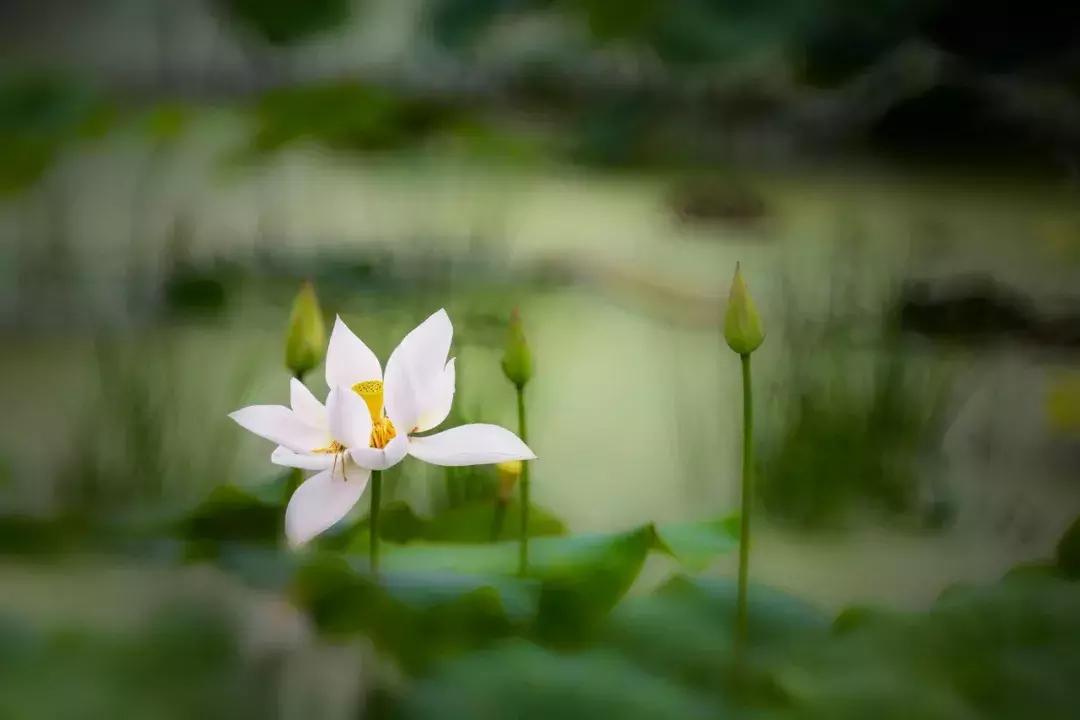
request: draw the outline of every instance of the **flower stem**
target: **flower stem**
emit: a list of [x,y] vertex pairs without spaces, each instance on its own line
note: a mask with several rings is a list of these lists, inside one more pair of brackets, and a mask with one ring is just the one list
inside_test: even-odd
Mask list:
[[373,470],[371,474],[371,502],[369,518],[370,519],[369,528],[370,533],[369,550],[370,565],[372,573],[377,573],[379,568],[379,516],[381,503],[382,485],[381,471]]
[[501,498],[497,497],[494,502],[492,527],[491,534],[491,542],[497,542],[502,533],[502,530],[507,512],[507,503]]
[[738,584],[738,591],[735,644],[737,663],[741,658],[746,646],[748,627],[748,613],[747,602],[749,563],[750,529],[750,510],[752,498],[753,403],[752,398],[750,353],[740,355],[742,370],[743,408],[743,444],[740,525]]
[[[529,512],[530,508],[530,465],[529,461],[524,461],[519,481],[520,487],[521,519],[519,555],[519,574],[524,578],[528,573]],[[517,383],[518,428],[519,436],[523,442],[527,443],[527,426],[524,393],[524,386]]]

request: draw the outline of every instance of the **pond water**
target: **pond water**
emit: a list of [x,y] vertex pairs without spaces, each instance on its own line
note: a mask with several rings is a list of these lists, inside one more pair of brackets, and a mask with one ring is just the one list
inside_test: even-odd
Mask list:
[[[75,444],[74,431],[98,382],[89,326],[132,323],[170,268],[168,233],[179,216],[187,230],[183,258],[195,263],[221,258],[249,261],[268,256],[297,259],[381,250],[405,264],[432,249],[463,255],[478,235],[492,243],[490,273],[445,301],[453,313],[479,294],[486,309],[499,316],[520,305],[539,370],[529,392],[536,501],[560,515],[578,532],[725,515],[738,503],[739,362],[724,346],[716,323],[735,262],[741,262],[770,334],[755,360],[763,426],[775,411],[768,389],[792,359],[785,334],[823,318],[839,283],[854,287],[851,308],[872,309],[905,277],[984,271],[1048,300],[1075,288],[1080,211],[1067,193],[906,180],[866,174],[744,178],[768,201],[769,220],[753,228],[680,224],[665,204],[669,178],[591,174],[559,167],[498,168],[465,161],[448,150],[420,157],[348,161],[299,148],[253,171],[221,163],[245,130],[233,116],[210,113],[179,146],[153,151],[146,142],[121,134],[66,160],[41,190],[0,210],[6,278],[1,281],[8,332],[0,372],[7,413],[0,420],[14,503],[47,508],[53,493],[45,480]],[[954,581],[991,581],[1017,561],[1044,556],[1080,506],[1076,470],[1046,461],[1055,441],[1046,431],[1043,401],[1048,374],[1067,367],[1067,360],[1008,348],[961,355],[954,421],[946,436],[943,473],[959,502],[957,523],[942,535],[903,533],[873,527],[842,536],[796,534],[762,522],[753,548],[755,577],[834,606],[861,601],[916,607]],[[267,477],[269,447],[235,428],[224,415],[241,404],[284,401],[287,393],[280,346],[289,298],[245,289],[214,320],[124,334],[126,357],[150,372],[155,391],[168,400],[162,440],[177,463],[154,471],[180,496],[196,496],[212,448],[226,447],[227,477],[253,482]],[[499,370],[497,347],[461,346],[463,403],[482,409],[483,420],[513,425],[512,395]],[[429,292],[430,309],[387,310],[387,300],[368,293],[341,303],[341,314],[385,357],[401,332],[444,302]],[[524,271],[541,266],[569,269],[576,281],[553,291],[512,284]],[[672,568],[657,557],[641,580],[647,586]],[[35,273],[59,253],[62,248],[64,273]],[[725,559],[709,572],[729,574],[734,565]],[[423,488],[412,469],[407,493]],[[852,246],[840,243],[855,228],[860,231]],[[503,283],[493,303],[490,284]],[[325,389],[317,372],[311,386]]]

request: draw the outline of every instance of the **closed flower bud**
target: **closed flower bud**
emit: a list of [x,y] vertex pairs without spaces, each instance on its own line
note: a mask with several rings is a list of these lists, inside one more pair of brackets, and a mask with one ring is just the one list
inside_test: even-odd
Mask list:
[[305,282],[295,299],[286,338],[285,357],[287,367],[295,377],[300,378],[319,364],[325,355],[326,333],[323,318],[313,286],[310,282]]
[[748,355],[758,348],[764,340],[764,333],[756,307],[749,294],[738,264],[737,264],[729,295],[724,324],[724,337],[731,350],[741,355]]
[[499,501],[505,504],[509,502],[513,496],[517,481],[521,474],[523,465],[521,461],[504,461],[497,464],[498,476],[498,486],[497,491]]
[[1046,399],[1046,407],[1050,429],[1057,434],[1080,437],[1080,373],[1073,372],[1052,378]]
[[502,361],[502,367],[506,377],[519,388],[524,387],[532,377],[532,359],[517,309],[515,307],[511,319],[507,343]]

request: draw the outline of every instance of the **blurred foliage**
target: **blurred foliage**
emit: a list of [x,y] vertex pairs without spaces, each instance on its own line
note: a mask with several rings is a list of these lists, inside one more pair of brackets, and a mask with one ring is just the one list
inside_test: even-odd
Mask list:
[[[604,644],[616,649],[653,674],[673,680],[721,703],[733,700],[731,681],[737,587],[734,581],[675,576],[650,595],[630,598],[613,613],[605,629]],[[829,638],[830,617],[803,600],[767,586],[751,585],[748,596],[749,642],[748,663],[760,673],[762,667],[785,657],[801,646],[820,644]],[[766,678],[757,678],[755,692],[768,693]]]
[[481,162],[503,165],[521,165],[530,166],[541,165],[553,158],[558,158],[558,149],[556,140],[539,133],[528,133],[499,128],[478,118],[460,117],[449,124],[439,135],[448,149]]
[[1080,666],[1080,586],[1046,574],[980,588],[950,587],[926,613],[899,613],[852,607],[834,621],[818,609],[779,590],[753,585],[750,594],[750,646],[744,667],[733,666],[732,621],[736,590],[732,582],[677,576],[651,595],[628,599],[614,611],[602,636],[585,653],[561,654],[515,642],[447,664],[413,688],[403,701],[404,718],[436,718],[440,708],[452,707],[471,717],[613,717],[643,711],[647,717],[826,718],[1071,718],[1080,693],[1072,679]]
[[266,718],[274,703],[274,693],[266,694],[266,674],[257,664],[243,659],[238,628],[222,607],[203,602],[175,603],[162,608],[122,636],[80,627],[49,630],[0,617],[0,718],[53,718],[76,717],[94,720],[221,718]]
[[432,145],[449,154],[461,154],[480,161],[504,164],[534,164],[543,162],[556,153],[555,142],[541,134],[529,134],[499,127],[485,120],[481,111],[458,106],[445,100],[406,94],[393,89],[354,81],[335,81],[272,90],[263,95],[253,110],[255,127],[250,146],[227,158],[234,162],[257,158],[295,144],[308,143],[336,152],[374,153],[407,151]]
[[[949,388],[927,384],[925,376],[899,354],[878,362],[871,372],[871,391],[841,386],[838,380],[856,367],[850,359],[836,364],[828,378],[794,379],[785,427],[778,439],[766,444],[762,454],[759,489],[766,510],[775,517],[807,529],[835,528],[850,521],[855,508],[870,508],[889,516],[905,516],[925,510],[927,522],[944,522],[948,508],[924,506],[924,490],[934,478],[923,475],[934,472],[935,447],[944,431],[937,412]],[[882,353],[900,353],[894,346],[884,346]]]
[[174,142],[182,138],[188,130],[191,123],[191,117],[192,109],[182,104],[174,102],[157,104],[148,114],[146,121],[147,131],[152,140],[159,142]]
[[512,717],[522,720],[620,718],[648,720],[685,720],[715,718],[715,707],[663,678],[658,678],[610,651],[596,650],[568,656],[557,654],[523,642],[518,642],[467,658],[452,664],[435,677],[419,684],[405,702],[404,717],[420,719],[457,717],[481,720]]
[[[167,260],[167,273],[164,279],[161,298],[165,317],[171,320],[209,319],[221,315],[226,308],[230,298],[242,288],[245,278],[244,268],[237,263],[227,262],[217,259],[210,262],[199,263],[192,260],[191,251],[194,240],[190,224],[184,217],[178,217],[171,225],[165,240],[163,252]],[[159,142],[170,142],[169,138],[177,138],[183,134],[187,122],[182,111],[175,119],[169,111],[160,121],[159,130],[166,130],[166,135],[157,137]]]
[[489,502],[452,509],[443,515],[425,519],[399,500],[384,508],[382,573],[374,579],[367,570],[368,518],[343,523],[318,539],[307,552],[295,553],[284,548],[281,526],[285,501],[283,487],[290,475],[288,471],[252,492],[224,484],[179,517],[140,514],[94,526],[97,536],[89,546],[67,521],[35,520],[17,515],[0,518],[0,552],[15,556],[50,554],[55,557],[81,550],[123,552],[159,562],[210,562],[261,589],[287,594],[298,607],[310,613],[319,629],[336,637],[370,636],[378,648],[412,674],[423,672],[436,660],[483,647],[499,639],[521,635],[553,647],[580,647],[589,640],[636,580],[650,552],[669,555],[687,569],[697,570],[734,548],[737,522],[732,519],[662,526],[645,525],[625,532],[567,535],[564,525],[541,508],[534,508],[531,575],[526,579],[517,578],[517,540],[488,544],[493,507]]
[[841,0],[807,14],[800,38],[801,51],[798,58],[800,73],[803,79],[813,85],[828,87],[837,85],[850,79],[905,42],[919,35],[922,24],[931,12],[943,4],[943,0],[883,0],[870,5],[850,0]]
[[227,306],[230,287],[238,278],[235,268],[221,264],[210,267],[196,267],[183,261],[170,266],[170,272],[164,283],[164,302],[166,314],[175,319],[208,318],[222,313]]
[[[433,628],[411,628],[405,618],[381,617],[375,600],[366,612],[357,612],[348,599],[353,592],[395,594],[394,612],[405,612],[400,602],[420,602],[407,611],[428,613],[432,604],[458,603],[460,591],[469,590],[468,603],[495,629],[490,632],[473,631],[473,646],[518,633],[555,648],[581,647],[595,635],[606,616],[631,587],[650,551],[672,552],[663,541],[665,529],[645,526],[628,532],[535,539],[531,544],[532,567],[528,580],[517,579],[517,542],[468,545],[422,543],[384,545],[383,570],[377,588],[365,571],[366,553],[351,548],[346,558],[332,555],[314,558],[295,576],[293,594],[312,611],[319,626],[340,633],[375,632],[376,645],[415,672],[427,666],[433,659]],[[708,553],[711,559],[731,549],[734,540],[717,524],[707,538],[703,532],[695,560]],[[399,595],[404,586],[424,594],[410,599]],[[223,555],[224,562],[243,561],[242,555]]]
[[629,94],[595,103],[585,110],[575,124],[569,157],[571,161],[588,166],[611,167],[632,167],[644,165],[656,157],[647,142],[650,135],[654,133],[660,121],[655,107],[644,98]]
[[867,65],[914,31],[936,0],[876,3],[873,7],[854,2],[818,3],[805,0],[774,0],[752,4],[721,0],[530,0],[438,0],[432,5],[430,26],[436,40],[450,47],[459,47],[476,40],[501,17],[515,13],[555,10],[585,27],[596,45],[630,41],[652,50],[662,60],[675,66],[725,63],[743,60],[755,54],[788,53],[801,61],[811,77],[822,79],[848,74]]
[[[690,568],[699,568],[734,547],[732,520],[657,527],[650,525],[621,533],[565,536],[562,524],[541,509],[535,509],[532,571],[528,580],[517,580],[517,542],[479,544],[490,532],[492,504],[454,509],[428,520],[416,514],[405,502],[395,501],[385,506],[380,529],[383,545],[382,571],[376,580],[367,573],[367,518],[341,525],[320,538],[308,555],[280,554],[271,548],[279,542],[283,504],[277,488],[267,488],[259,497],[235,488],[220,488],[182,520],[176,535],[186,543],[188,560],[210,560],[260,586],[287,592],[299,606],[310,611],[319,628],[336,636],[371,635],[378,648],[413,673],[422,671],[438,658],[481,647],[495,640],[521,634],[556,647],[577,646],[587,640],[632,584],[651,550],[669,554]],[[544,537],[557,531],[561,537]]]
[[808,8],[802,0],[775,0],[765,3],[748,4],[721,0],[631,0],[620,2],[601,0],[438,0],[432,5],[429,25],[436,40],[450,47],[461,47],[480,38],[501,17],[516,13],[554,10],[583,25],[597,45],[625,41],[634,41],[650,48],[664,60],[674,63],[703,63],[736,59],[747,53],[775,46],[800,25]]
[[[643,26],[646,41],[664,61],[676,65],[690,65],[739,61],[751,56],[781,52],[789,38],[803,25],[807,4],[801,0],[773,0],[763,3],[741,3],[736,0],[682,0],[676,3],[666,3],[651,0],[650,4],[664,9],[658,20]],[[601,0],[592,0],[592,5],[612,5]],[[595,20],[589,26],[595,27]]]
[[452,573],[433,574],[382,572],[377,579],[354,569],[345,557],[322,554],[303,561],[288,581],[288,591],[294,602],[308,611],[320,631],[336,639],[358,636],[368,636],[380,652],[394,661],[406,672],[413,675],[425,672],[437,661],[479,649],[521,632],[534,620],[538,586],[535,582],[511,577],[481,576]]
[[1077,517],[1060,540],[1056,552],[1056,569],[1065,577],[1072,580],[1080,580],[1080,517]]
[[[311,613],[321,631],[333,638],[366,634],[408,674],[406,680],[375,688],[379,711],[369,704],[367,716],[417,719],[450,717],[491,718],[609,717],[686,718],[1001,718],[1072,718],[1080,695],[1074,679],[1080,667],[1080,585],[1049,574],[985,586],[948,588],[926,612],[898,612],[854,607],[834,619],[798,598],[768,587],[751,585],[749,651],[741,668],[734,667],[731,636],[735,589],[731,582],[678,575],[652,593],[628,599],[603,619],[588,645],[568,651],[551,647],[532,633],[546,609],[547,580],[386,572],[377,583],[339,555],[274,556],[293,565],[287,586],[292,600]],[[234,617],[206,604],[171,604],[120,636],[89,630],[47,630],[31,623],[0,617],[0,715],[7,717],[168,718],[265,717],[275,711],[282,676],[243,652]]]
[[[649,68],[639,80],[660,90],[661,98],[634,98],[627,113],[619,112],[621,83],[586,83],[592,92],[578,93],[572,101],[586,118],[575,134],[586,148],[582,160],[625,166],[632,161],[614,154],[642,153],[662,119],[688,115],[686,103],[701,88],[691,78],[747,75],[753,83],[764,78],[765,93],[780,105],[771,117],[788,123],[781,132],[812,143],[831,136],[821,125],[834,115],[852,123],[831,140],[853,141],[859,152],[883,153],[892,163],[1005,165],[1012,171],[1061,177],[1064,155],[1075,162],[1076,133],[1064,129],[1078,101],[1076,47],[1080,40],[1080,11],[1043,0],[1032,7],[1018,0],[885,0],[881,2],[776,0],[753,3],[714,0],[434,0],[426,24],[436,41],[459,53],[509,31],[519,19],[559,17],[562,31],[541,50],[525,58],[510,73],[514,82],[531,87],[537,107],[548,113],[564,104],[588,74],[579,68],[602,69],[610,53],[634,73],[633,65]],[[731,112],[705,110],[694,135],[707,135],[721,117],[724,129],[740,123]],[[703,95],[727,102],[741,91],[714,87]],[[649,77],[658,61],[670,73],[659,85]],[[610,125],[609,138],[598,147],[598,125]],[[698,155],[690,143],[684,143],[682,163]],[[992,86],[1003,74],[1013,74],[1000,91]]]
[[[989,588],[951,588],[927,613],[897,613],[856,606],[834,619],[801,598],[765,586],[750,586],[750,648],[740,669],[733,665],[732,630],[736,591],[733,581],[676,575],[651,594],[627,597],[650,553],[666,554],[686,572],[698,572],[735,547],[739,519],[643,526],[620,532],[573,535],[543,508],[534,508],[531,577],[518,578],[516,542],[486,543],[492,515],[490,468],[475,468],[476,493],[425,517],[399,499],[384,506],[382,572],[375,578],[367,571],[367,518],[342,523],[304,552],[287,551],[280,541],[289,470],[251,489],[219,483],[206,498],[177,517],[141,516],[97,530],[115,534],[112,543],[85,544],[86,535],[68,535],[65,524],[16,516],[0,517],[0,550],[7,556],[53,548],[55,556],[105,547],[168,563],[208,562],[259,589],[282,595],[311,618],[317,631],[336,641],[370,638],[378,652],[405,673],[404,681],[378,695],[386,717],[570,717],[977,718],[1071,717],[1079,698],[1073,679],[1080,668],[1080,586],[1066,581],[1077,576],[1077,523],[1064,535],[1054,562],[1020,567]],[[78,703],[80,717],[264,717],[266,676],[255,677],[238,653],[229,626],[213,614],[182,611],[126,640],[64,637],[61,642],[0,624],[0,716],[70,715],[68,701]],[[168,433],[159,402],[114,346],[102,355],[103,364],[137,384],[114,389],[119,419]],[[161,437],[151,434],[121,447],[139,450],[127,460],[140,483],[174,461]],[[100,408],[96,410],[105,437],[126,437]],[[211,450],[204,459],[212,469],[228,462]],[[156,355],[138,358],[162,371]],[[112,506],[128,510],[138,503],[113,501]],[[895,400],[877,400],[875,407],[893,408]]]
[[[614,574],[625,577],[625,565],[640,565],[646,554],[653,551],[668,555],[694,569],[700,569],[713,559],[732,550],[734,544],[732,530],[736,523],[730,519],[722,520],[656,526],[649,524],[625,532],[581,534],[561,536],[538,536],[530,546],[530,552],[535,551],[535,572],[537,576],[560,575],[581,565],[588,565],[596,561],[613,547],[623,548],[616,554],[628,562],[619,561]],[[386,566],[391,569],[414,570],[456,570],[467,572],[514,574],[516,568],[515,541],[479,544],[455,545],[431,542],[420,542],[421,538],[414,538],[417,542],[400,545],[388,544],[386,552]],[[348,549],[359,556],[367,552],[366,538],[357,535],[357,541]],[[476,531],[461,529],[467,537]],[[485,522],[481,529],[488,530],[491,523]]]
[[[236,542],[257,545],[276,545],[281,538],[286,485],[292,473],[284,470],[271,481],[250,489],[227,485],[218,486],[202,501],[189,510],[175,527],[176,536],[210,550],[210,544]],[[489,542],[493,510],[492,497],[450,508],[431,517],[419,516],[406,501],[392,500],[383,506],[380,522],[380,537],[388,543],[443,542],[469,544]],[[316,544],[325,549],[346,550],[360,555],[367,551],[369,519],[365,516],[352,523],[345,523],[321,537]],[[530,524],[530,538],[564,535],[567,531],[565,525],[547,510],[533,505],[531,510],[534,522]],[[508,537],[511,531],[515,526],[507,526]]]
[[[758,492],[766,512],[778,520],[805,529],[835,529],[847,526],[860,510],[869,510],[884,518],[913,521],[924,528],[939,529],[948,523],[955,509],[940,482],[942,438],[951,421],[953,380],[950,368],[918,353],[899,332],[896,315],[887,302],[881,311],[865,310],[860,271],[852,269],[850,277],[835,276],[824,319],[809,321],[795,292],[787,292],[785,325],[786,361],[774,390],[772,424],[759,452]],[[860,234],[846,227],[846,237],[833,268],[861,268]]]
[[306,141],[339,151],[374,151],[399,150],[411,147],[454,124],[460,115],[452,108],[440,102],[405,97],[389,89],[348,81],[340,81],[306,86],[275,89],[263,95],[254,111],[256,127],[252,150],[257,154],[275,151],[293,143]]
[[[441,514],[430,520],[418,538],[433,542],[485,543],[490,541],[494,511],[491,497],[481,501],[463,505]],[[556,536],[566,534],[567,529],[563,522],[543,508],[530,504],[529,537]],[[506,518],[502,528],[501,537],[507,539],[520,537],[520,504],[516,498],[506,504]]]
[[436,40],[450,47],[461,47],[480,38],[503,17],[555,11],[586,28],[595,45],[631,41],[651,49],[664,61],[676,66],[737,61],[755,53],[781,51],[799,62],[809,82],[826,85],[847,79],[909,39],[925,40],[992,72],[1034,67],[1045,69],[1054,62],[1068,64],[1068,50],[1080,36],[1080,13],[1046,0],[1038,0],[1035,7],[1018,0],[1002,0],[988,4],[974,0],[886,0],[871,4],[848,0],[824,3],[813,0],[769,0],[752,4],[727,0],[436,0],[431,5],[428,25]]
[[[186,411],[184,403],[199,398],[206,400],[217,389],[184,387],[177,384],[179,358],[170,343],[138,343],[116,336],[99,338],[95,346],[94,367],[97,381],[81,409],[84,414],[75,426],[73,443],[56,479],[58,514],[87,522],[112,521],[129,514],[156,513],[199,488],[216,487],[228,481],[237,455],[235,444],[223,433],[206,433],[206,418],[196,414],[205,404]],[[223,391],[229,396],[240,399],[253,378],[245,359],[232,374]],[[200,428],[200,451],[192,453],[177,438],[192,440],[192,431]]]
[[473,0],[466,2],[459,0],[433,0],[424,7],[427,14],[426,27],[430,28],[435,40],[446,47],[461,48],[478,39],[494,19],[505,13],[542,7],[549,0]]
[[[1019,568],[994,588],[952,589],[927,613],[911,614],[852,607],[835,620],[800,598],[764,586],[751,586],[749,664],[735,673],[730,646],[735,590],[732,582],[677,575],[648,596],[627,597],[650,553],[664,554],[692,573],[734,548],[738,519],[644,526],[620,532],[570,535],[561,521],[540,507],[533,507],[532,577],[518,579],[516,542],[488,543],[494,486],[490,467],[447,471],[448,500],[426,517],[401,500],[383,507],[384,573],[374,578],[366,568],[367,518],[340,525],[302,553],[281,548],[281,527],[291,470],[250,489],[227,484],[234,448],[228,435],[200,448],[197,457],[179,456],[169,442],[178,412],[172,349],[164,344],[129,348],[118,342],[101,346],[101,398],[88,405],[83,437],[70,467],[67,511],[91,517],[156,508],[170,478],[214,484],[211,494],[179,517],[136,517],[96,531],[116,533],[121,547],[144,557],[153,547],[173,548],[157,557],[168,562],[210,562],[261,588],[285,595],[330,638],[368,637],[409,676],[384,710],[395,717],[735,717],[856,718],[1071,717],[1078,700],[1074,679],[1080,668],[1080,589],[1064,579],[1078,577],[1079,520],[1061,541],[1055,563]],[[267,717],[267,678],[252,679],[240,661],[229,630],[217,616],[180,613],[130,640],[38,637],[0,622],[0,717],[122,717]],[[899,512],[909,508],[918,479],[892,461],[915,458],[935,436],[938,394],[928,400],[887,332],[875,336],[885,347],[868,394],[838,406],[818,379],[795,374],[798,410],[765,468],[795,495],[797,519],[833,518],[831,498],[797,494],[845,492]],[[57,555],[99,550],[61,523],[9,515],[0,519],[0,552],[6,555],[51,550]],[[339,269],[338,283],[354,291],[359,276],[372,287],[387,277],[370,264]],[[855,332],[839,313],[812,343],[838,343]],[[465,331],[470,342],[502,341],[502,327]],[[457,403],[451,423],[482,414]],[[848,380],[852,366],[842,359],[833,369]],[[422,306],[430,299],[417,292],[411,300]]]
[[[193,544],[195,553],[207,553],[216,543],[239,542],[253,545],[276,546],[282,538],[282,503],[264,499],[231,485],[220,485],[212,490],[210,494],[177,523],[175,530],[177,537]],[[282,480],[290,476],[292,472],[281,472]]]
[[61,151],[77,141],[98,138],[112,126],[112,109],[87,87],[58,76],[39,74],[26,74],[8,78],[0,83],[0,196],[24,190],[44,176]]
[[309,39],[313,35],[342,26],[349,20],[358,0],[217,0],[227,14],[238,23],[251,29],[263,40],[273,46],[290,46]]

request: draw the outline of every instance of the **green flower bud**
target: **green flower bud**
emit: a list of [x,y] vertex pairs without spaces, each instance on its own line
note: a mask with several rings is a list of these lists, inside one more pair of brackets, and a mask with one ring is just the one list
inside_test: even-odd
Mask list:
[[294,301],[285,343],[285,358],[286,366],[297,378],[301,378],[321,362],[325,354],[326,332],[321,310],[313,287],[310,282],[305,281]]
[[724,334],[726,342],[733,351],[741,355],[749,355],[761,345],[765,336],[755,304],[749,294],[737,262],[735,273],[729,295],[724,324]]
[[511,318],[507,343],[502,361],[502,367],[506,377],[518,387],[523,387],[532,378],[532,357],[524,333],[517,308],[515,308]]
[[498,476],[497,495],[500,502],[507,503],[512,499],[517,482],[523,470],[523,462],[515,460],[513,461],[506,461],[497,464]]

